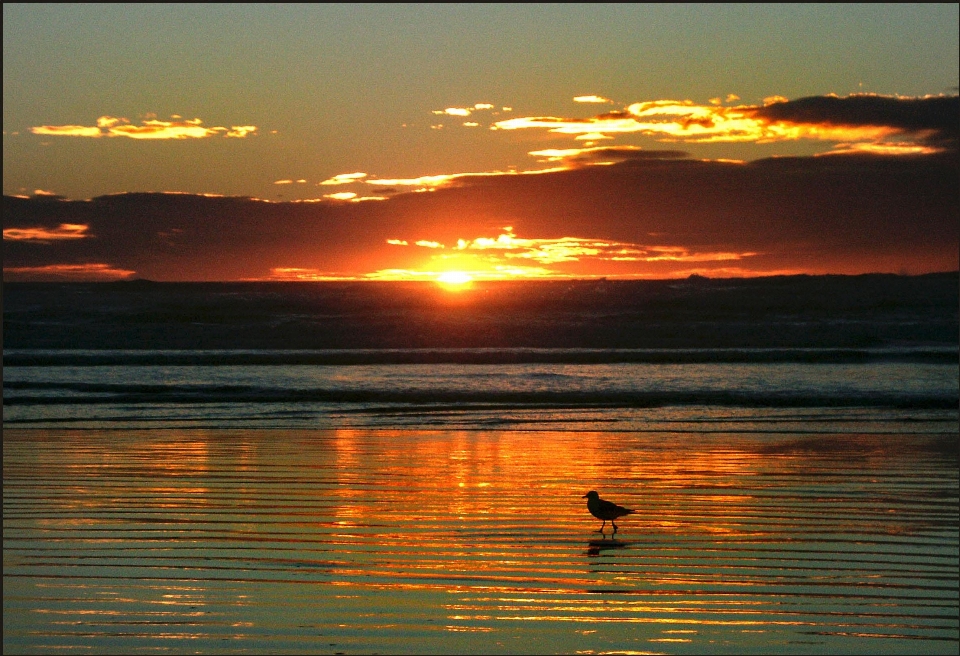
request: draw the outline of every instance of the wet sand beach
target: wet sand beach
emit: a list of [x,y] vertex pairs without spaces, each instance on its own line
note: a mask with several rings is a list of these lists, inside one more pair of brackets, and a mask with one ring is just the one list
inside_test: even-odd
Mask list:
[[[955,436],[936,434],[659,433],[487,430],[177,430],[70,430],[4,429],[4,653],[942,653],[956,653],[958,645],[958,474]],[[581,497],[589,489],[639,512],[621,520],[617,541],[601,539]]]

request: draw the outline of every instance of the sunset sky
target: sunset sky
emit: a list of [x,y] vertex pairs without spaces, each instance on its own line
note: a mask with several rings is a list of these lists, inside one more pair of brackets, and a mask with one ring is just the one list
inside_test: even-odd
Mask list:
[[517,278],[735,276],[792,273],[918,273],[958,269],[960,245],[958,5],[30,5],[3,4],[4,280],[149,278],[159,280],[487,279]]

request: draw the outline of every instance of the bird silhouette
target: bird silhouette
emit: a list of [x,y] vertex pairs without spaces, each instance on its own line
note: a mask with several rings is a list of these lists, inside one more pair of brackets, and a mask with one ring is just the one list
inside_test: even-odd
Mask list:
[[590,513],[595,517],[604,521],[599,532],[606,537],[604,532],[606,521],[611,521],[613,528],[612,537],[615,537],[618,528],[615,522],[615,519],[637,512],[635,510],[629,509],[606,500],[601,499],[597,491],[591,491],[582,497],[587,499],[587,507]]

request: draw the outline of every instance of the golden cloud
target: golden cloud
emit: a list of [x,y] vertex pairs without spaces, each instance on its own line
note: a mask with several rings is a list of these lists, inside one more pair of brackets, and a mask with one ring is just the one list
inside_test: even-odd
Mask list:
[[335,193],[327,194],[323,196],[324,199],[336,201],[347,201],[351,202],[378,201],[387,200],[387,197],[383,196],[360,196],[354,192],[337,192]]
[[75,125],[63,125],[61,126],[43,126],[31,127],[30,131],[34,134],[46,136],[60,136],[99,137],[104,136],[104,132],[98,127],[90,127]]
[[670,150],[645,150],[636,146],[622,145],[624,146],[590,146],[581,148],[559,149],[549,149],[530,151],[529,155],[537,157],[539,162],[562,162],[570,166],[587,165],[606,165],[631,160],[675,159],[687,157],[686,153],[682,151]]
[[383,186],[415,186],[425,188],[436,188],[444,185],[457,178],[468,174],[439,174],[403,179],[380,179],[364,180],[367,184]]
[[44,266],[4,267],[3,274],[5,279],[28,280],[75,280],[82,281],[115,280],[127,278],[136,274],[136,271],[117,268],[109,264],[101,263],[89,263],[85,264],[53,264]]
[[61,223],[57,228],[50,229],[41,227],[33,228],[8,228],[3,230],[3,239],[11,241],[36,241],[40,243],[46,243],[52,241],[80,239],[90,237],[87,233],[89,226],[84,224]]
[[899,156],[910,155],[928,155],[943,152],[944,148],[914,144],[905,142],[868,142],[866,143],[838,143],[834,148],[823,155],[851,154],[862,153]]
[[357,194],[353,192],[338,192],[337,193],[327,194],[323,197],[334,200],[351,200],[357,197]]
[[518,171],[514,170],[502,171],[473,172],[449,174],[442,174],[422,176],[415,178],[383,179],[377,179],[363,180],[367,184],[383,186],[417,187],[411,191],[419,192],[432,191],[451,184],[461,179],[518,175],[533,175],[568,170],[566,166],[541,169]]
[[[507,226],[497,237],[477,237],[473,239],[460,239],[449,249],[451,253],[434,256],[432,267],[438,262],[446,264],[442,270],[450,270],[455,262],[458,270],[464,271],[475,277],[483,278],[482,271],[493,270],[497,267],[512,267],[511,260],[530,260],[539,264],[540,275],[546,275],[553,270],[545,268],[551,265],[592,260],[615,262],[715,262],[737,260],[758,255],[754,252],[735,252],[693,251],[685,247],[669,245],[647,245],[577,237],[548,238],[518,238],[512,227]],[[420,240],[417,245],[440,249],[447,248],[443,243]],[[407,245],[407,240],[391,239],[388,243],[398,245]]]
[[140,125],[134,125],[126,118],[102,116],[97,119],[97,126],[64,125],[55,127],[50,125],[31,127],[30,131],[35,134],[49,136],[70,136],[96,138],[103,137],[126,137],[136,139],[183,139],[206,138],[220,134],[227,138],[243,138],[258,131],[256,126],[204,127],[198,118],[186,120],[178,118],[168,121],[163,121],[153,118],[144,119]]
[[[828,141],[882,144],[883,140],[895,135],[907,135],[923,140],[950,130],[950,126],[941,125],[948,98],[908,98],[864,95],[843,97],[827,96],[790,101],[778,96],[766,98],[762,106],[752,105],[722,106],[720,98],[714,98],[705,106],[686,100],[658,100],[634,103],[621,110],[586,118],[567,118],[547,116],[519,117],[495,122],[493,130],[541,129],[581,139],[597,140],[612,134],[640,134],[658,139],[699,143],[728,142],[769,142],[804,139]],[[909,152],[896,148],[886,148],[886,153]],[[732,94],[726,97],[728,102],[738,98]]]
[[595,95],[583,95],[581,96],[577,96],[573,98],[574,101],[580,103],[589,103],[606,104],[613,103],[613,101],[604,97]]
[[471,107],[450,107],[440,110],[434,110],[431,112],[435,115],[444,115],[464,117],[470,116],[474,111],[483,110],[488,110],[493,109],[493,105],[489,103],[477,103]]
[[394,268],[382,269],[365,275],[364,278],[372,280],[395,281],[441,281],[452,272],[456,272],[465,279],[474,280],[503,280],[523,278],[546,278],[550,277],[559,278],[571,277],[538,267],[510,266],[499,265],[490,267],[476,268],[464,267],[457,263],[456,268],[448,265],[427,269],[412,269]]
[[317,269],[309,268],[285,267],[276,267],[271,269],[269,280],[280,281],[321,281],[336,280],[340,278],[326,274]]
[[319,183],[319,185],[338,185],[349,184],[360,181],[368,175],[367,173],[359,172],[352,173],[339,174],[332,177]]

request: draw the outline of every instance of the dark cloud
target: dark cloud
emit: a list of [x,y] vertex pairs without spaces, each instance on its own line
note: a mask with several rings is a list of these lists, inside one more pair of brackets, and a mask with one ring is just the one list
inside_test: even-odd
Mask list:
[[926,141],[931,144],[950,145],[956,148],[960,126],[960,96],[900,97],[862,94],[844,97],[830,96],[814,96],[774,103],[755,110],[754,116],[768,120],[811,125],[822,124],[833,125],[890,127],[906,133],[930,133]]
[[602,162],[623,162],[637,160],[672,160],[685,158],[689,156],[689,152],[677,150],[642,150],[634,147],[624,146],[608,146],[585,149],[580,153],[565,161],[571,161],[583,163]]
[[[836,272],[903,271],[914,273],[957,269],[960,254],[960,174],[956,153],[915,156],[854,155],[765,159],[747,163],[704,161],[670,155],[639,156],[623,153],[625,161],[605,166],[586,166],[550,174],[462,177],[457,186],[426,193],[402,193],[376,203],[270,203],[244,198],[221,198],[176,194],[127,194],[84,201],[50,201],[5,196],[3,228],[56,230],[64,224],[88,226],[82,238],[45,242],[4,240],[4,269],[97,263],[157,280],[211,280],[265,278],[276,268],[301,269],[342,276],[361,275],[388,268],[413,268],[440,250],[390,245],[388,239],[456,244],[458,239],[494,238],[508,225],[520,239],[582,238],[638,245],[664,253],[755,253],[734,262],[698,263],[702,273]],[[585,259],[557,264],[554,270],[567,275],[670,275],[689,270],[690,262],[607,261],[602,269]]]

